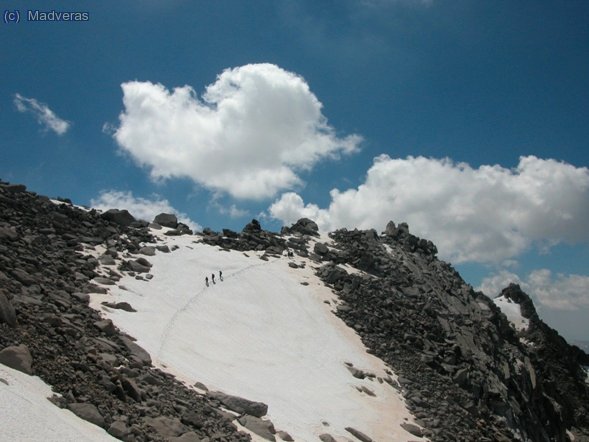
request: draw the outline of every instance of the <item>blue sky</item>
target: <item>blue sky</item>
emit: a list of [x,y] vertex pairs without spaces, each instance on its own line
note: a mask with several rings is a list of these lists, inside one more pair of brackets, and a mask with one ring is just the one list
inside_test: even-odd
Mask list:
[[148,1],[44,2],[44,10],[89,12],[88,22],[28,22],[25,11],[40,5],[31,1],[5,1],[3,8],[21,13],[21,23],[0,23],[2,42],[0,96],[0,179],[24,184],[41,194],[70,197],[75,203],[100,207],[126,205],[138,216],[148,217],[156,211],[175,210],[199,226],[240,228],[254,216],[273,231],[303,215],[315,218],[326,231],[341,226],[383,229],[389,219],[408,222],[413,233],[435,240],[441,256],[454,264],[468,282],[492,295],[508,281],[518,281],[535,299],[543,317],[570,339],[589,339],[589,222],[589,3],[582,1],[343,0],[339,1]]

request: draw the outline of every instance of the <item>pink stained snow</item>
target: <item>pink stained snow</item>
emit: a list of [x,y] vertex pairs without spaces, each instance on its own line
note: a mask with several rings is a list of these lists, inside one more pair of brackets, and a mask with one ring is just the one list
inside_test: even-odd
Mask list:
[[[152,356],[155,363],[190,384],[200,381],[211,389],[269,404],[268,416],[277,429],[287,431],[296,441],[317,441],[319,434],[329,433],[341,441],[355,439],[344,428],[353,427],[380,442],[418,440],[400,427],[401,422],[413,420],[398,393],[384,381],[354,378],[345,366],[345,361],[381,377],[387,376],[383,362],[367,353],[359,337],[332,313],[333,306],[323,302],[337,298],[314,274],[311,261],[295,257],[294,262],[307,261],[306,269],[290,269],[286,257],[263,262],[256,253],[228,252],[196,242],[197,236],[167,237],[159,235],[169,246],[178,245],[179,249],[168,254],[159,252],[151,258],[153,279],[149,283],[126,276],[106,295],[92,294],[92,304],[124,331],[133,336]],[[99,303],[105,300],[129,302],[138,312],[132,313],[104,308]],[[357,390],[363,386],[374,392],[375,398]],[[211,273],[215,273],[216,285],[211,283]],[[219,281],[219,270],[223,271],[224,281]],[[210,286],[206,287],[204,278],[208,276]]]

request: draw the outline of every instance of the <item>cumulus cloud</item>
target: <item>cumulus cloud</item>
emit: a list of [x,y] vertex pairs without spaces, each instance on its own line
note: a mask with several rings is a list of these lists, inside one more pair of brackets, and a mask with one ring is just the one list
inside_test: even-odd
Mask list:
[[237,218],[241,218],[249,215],[249,211],[244,209],[238,208],[235,204],[231,204],[228,206],[221,204],[217,199],[213,199],[210,203],[210,206],[216,210],[222,215],[228,216],[233,219]]
[[16,93],[14,97],[14,103],[18,111],[22,113],[30,113],[36,118],[37,122],[47,130],[50,130],[54,132],[58,135],[62,135],[66,133],[70,127],[71,123],[58,117],[46,104],[40,102],[33,98],[28,98]]
[[514,169],[485,165],[475,169],[464,163],[455,163],[448,159],[435,159],[420,157],[393,159],[384,154],[375,159],[367,174],[365,182],[356,188],[342,191],[335,189],[330,192],[331,200],[329,207],[322,209],[312,204],[305,204],[299,195],[286,192],[270,206],[270,215],[288,225],[303,216],[313,217],[324,231],[342,227],[374,228],[382,230],[389,220],[408,222],[412,233],[435,241],[442,257],[456,263],[471,261],[487,263],[504,261],[515,257],[534,244],[545,249],[560,242],[576,243],[589,241],[589,170],[550,159],[544,160],[533,156],[521,157],[518,166]]
[[279,191],[303,185],[299,173],[310,170],[320,160],[356,152],[362,139],[356,135],[339,138],[322,113],[322,106],[303,78],[271,64],[251,64],[223,71],[214,83],[207,86],[201,100],[190,86],[178,87],[170,91],[160,84],[135,81],[122,83],[124,110],[119,117],[120,123],[113,136],[122,150],[128,153],[139,165],[149,168],[152,179],[188,178],[216,192],[225,192],[236,198],[247,199],[261,199],[273,196]]
[[501,290],[511,283],[518,283],[523,290],[539,301],[541,305],[557,310],[575,310],[589,307],[589,276],[572,274],[568,275],[559,273],[555,275],[548,269],[540,269],[532,272],[524,279],[513,273],[504,270],[485,278],[477,289],[491,297],[497,296]]
[[148,199],[134,196],[131,191],[122,191],[110,190],[101,192],[98,198],[91,200],[91,206],[97,209],[104,211],[111,209],[126,209],[136,218],[151,222],[155,216],[161,213],[175,213],[179,221],[187,225],[193,230],[202,230],[202,227],[197,223],[193,221],[185,214],[175,209],[166,199],[161,199],[158,195],[152,199]]

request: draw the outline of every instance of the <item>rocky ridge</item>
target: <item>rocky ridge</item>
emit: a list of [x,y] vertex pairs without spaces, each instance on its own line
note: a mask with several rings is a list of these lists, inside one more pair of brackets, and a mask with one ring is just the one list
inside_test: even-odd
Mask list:
[[333,311],[359,334],[370,351],[387,363],[400,375],[398,388],[402,390],[417,421],[424,429],[413,427],[415,436],[426,436],[434,441],[508,441],[512,440],[547,441],[589,440],[589,426],[586,419],[589,398],[582,365],[587,365],[587,355],[577,348],[568,344],[537,317],[531,300],[525,295],[522,308],[525,317],[530,317],[532,326],[523,334],[518,334],[498,307],[485,295],[472,289],[450,265],[436,258],[437,250],[433,242],[411,235],[407,224],[389,223],[381,236],[373,230],[364,231],[343,229],[330,234],[330,240],[320,242],[315,222],[304,219],[290,227],[283,228],[280,235],[264,231],[255,219],[240,233],[225,230],[218,233],[205,229],[203,241],[211,245],[239,250],[264,250],[268,254],[279,255],[290,248],[300,256],[310,257],[321,265],[317,274],[338,296],[339,302]]

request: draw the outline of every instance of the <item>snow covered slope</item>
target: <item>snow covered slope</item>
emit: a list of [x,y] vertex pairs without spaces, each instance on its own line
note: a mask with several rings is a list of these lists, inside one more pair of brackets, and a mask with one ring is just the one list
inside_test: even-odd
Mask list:
[[[287,431],[296,441],[316,441],[321,433],[328,433],[340,440],[356,440],[344,428],[353,427],[379,442],[417,440],[399,425],[413,420],[398,392],[382,379],[390,376],[383,362],[367,353],[358,336],[331,312],[335,295],[314,276],[311,261],[297,257],[293,259],[297,264],[306,263],[306,268],[290,268],[286,257],[261,260],[255,253],[229,252],[197,242],[198,236],[167,237],[160,234],[161,242],[178,249],[170,253],[158,253],[147,258],[153,264],[150,281],[124,276],[116,287],[110,286],[107,295],[93,294],[92,304],[124,331],[136,338],[138,343],[150,353],[156,364],[189,383],[202,382],[209,388],[269,404],[268,416],[277,429]],[[128,302],[137,312],[110,309],[101,305],[101,301]],[[345,363],[376,375],[362,379],[354,378]],[[217,283],[205,286],[205,277],[213,273]],[[224,281],[219,281],[219,270],[223,271]]]
[[523,331],[527,329],[529,325],[529,321],[521,315],[521,310],[520,305],[507,298],[504,296],[500,296],[493,299],[494,303],[498,306],[505,315],[512,325],[517,331]]

